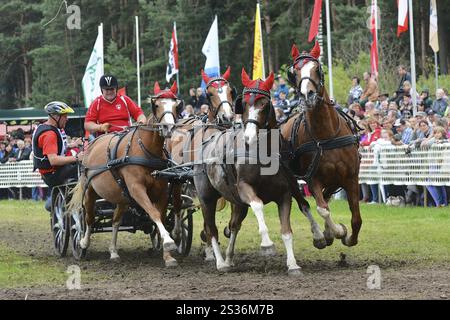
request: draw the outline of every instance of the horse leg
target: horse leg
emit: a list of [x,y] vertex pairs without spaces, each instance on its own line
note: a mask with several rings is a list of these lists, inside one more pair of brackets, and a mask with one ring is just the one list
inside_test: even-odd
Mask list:
[[352,232],[351,236],[347,236],[341,240],[344,245],[349,246],[355,246],[358,242],[358,236],[362,223],[360,212],[359,203],[359,189],[358,182],[356,181],[345,189],[347,193],[349,206],[352,214],[351,224],[352,226]]
[[204,221],[204,225],[207,238],[207,243],[211,245],[214,255],[216,262],[216,267],[218,271],[225,272],[229,271],[230,267],[224,260],[222,254],[220,250],[220,246],[218,240],[218,230],[215,222],[216,208],[218,199],[216,197],[212,197],[207,199],[200,199]]
[[238,189],[240,198],[246,203],[250,205],[257,219],[259,227],[259,232],[261,236],[261,254],[265,256],[275,255],[276,253],[275,246],[269,236],[267,227],[264,218],[264,214],[263,207],[264,209],[264,204],[260,198],[258,198],[252,187],[248,184],[246,182],[240,181],[238,185]]
[[89,186],[85,193],[84,202],[85,213],[86,231],[84,237],[80,241],[80,247],[83,249],[87,249],[90,245],[90,238],[92,231],[92,227],[95,221],[95,203],[98,196],[92,187],[93,186]]
[[172,199],[174,218],[174,227],[171,233],[171,235],[175,241],[177,241],[181,239],[182,234],[181,213],[182,200],[181,195],[181,184],[173,181],[172,186]]
[[214,252],[211,244],[211,240],[210,237],[207,236],[207,231],[206,223],[204,223],[203,229],[200,234],[202,241],[206,243],[205,252],[205,260],[206,262],[210,262],[215,261]]
[[301,275],[300,268],[297,264],[294,254],[293,247],[293,242],[292,231],[290,223],[291,199],[291,194],[287,194],[278,202],[277,202],[281,227],[281,233],[284,244],[286,249],[287,259],[288,275]]
[[341,224],[335,224],[332,219],[328,204],[325,200],[322,191],[322,186],[317,180],[313,180],[312,186],[312,190],[317,204],[317,210],[319,214],[325,221],[325,229],[324,236],[327,241],[327,245],[332,245],[332,239],[335,238],[341,239],[345,237],[347,233],[345,226]]
[[230,237],[229,244],[226,251],[226,258],[225,263],[231,266],[234,266],[233,260],[234,254],[234,250],[237,236],[239,231],[241,227],[242,222],[246,216],[248,211],[248,207],[246,206],[236,204],[232,203],[232,214],[231,219],[229,225],[230,233]]
[[296,187],[293,188],[293,193],[292,195],[296,200],[300,210],[310,223],[311,227],[311,231],[313,235],[313,244],[315,248],[322,249],[327,246],[325,238],[323,233],[321,230],[319,225],[314,219],[311,212],[309,203],[308,203],[299,190],[297,182],[295,180]]
[[166,267],[177,266],[176,260],[170,256],[170,251],[176,250],[176,245],[174,241],[171,237],[169,233],[164,226],[162,219],[164,217],[167,206],[167,200],[161,199],[156,204],[156,206],[151,202],[148,196],[146,191],[146,187],[142,184],[138,183],[134,183],[129,185],[129,190],[130,194],[133,198],[146,212],[157,226],[163,242],[163,257],[165,261]]
[[120,258],[117,251],[117,237],[121,219],[128,206],[127,204],[117,204],[113,215],[112,226],[112,238],[111,243],[109,248],[110,254],[110,259],[113,260],[117,260]]

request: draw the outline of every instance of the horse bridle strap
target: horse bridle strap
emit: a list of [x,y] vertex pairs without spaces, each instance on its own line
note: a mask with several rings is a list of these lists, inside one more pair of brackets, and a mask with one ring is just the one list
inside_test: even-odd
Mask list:
[[[257,88],[244,88],[243,91],[243,95],[245,98],[245,94],[249,93],[252,94],[257,94],[262,95],[268,98],[270,104],[271,97],[270,92],[268,91]],[[268,124],[270,109],[268,109],[266,113],[266,121],[263,127],[261,127],[260,123],[257,121],[252,119],[248,119],[244,122],[244,126],[245,126],[249,123],[255,124],[257,127],[259,129],[268,127]],[[269,108],[273,106],[270,105]]]
[[[206,91],[214,82],[226,82],[227,84],[229,83],[225,78],[219,77],[215,77],[217,78],[213,78],[207,83],[206,87]],[[214,120],[217,116],[218,112],[223,104],[227,103],[231,106],[229,107],[233,107],[232,103],[226,100],[222,101],[221,101],[217,108],[216,108],[212,110],[214,114],[213,115]],[[209,95],[207,94],[208,101],[210,106],[212,107],[212,104]]]

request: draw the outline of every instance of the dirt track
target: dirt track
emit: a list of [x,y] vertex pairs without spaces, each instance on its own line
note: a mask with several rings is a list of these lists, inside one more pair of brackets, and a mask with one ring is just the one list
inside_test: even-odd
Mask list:
[[[256,253],[248,254],[237,252],[234,270],[228,274],[218,273],[213,265],[204,262],[201,253],[201,248],[194,247],[189,257],[183,259],[179,257],[179,268],[167,269],[163,266],[162,258],[149,255],[147,251],[147,245],[142,235],[136,246],[136,235],[119,236],[119,252],[122,261],[115,263],[109,261],[108,245],[109,235],[95,235],[86,261],[78,263],[71,257],[60,260],[63,265],[77,264],[82,268],[81,290],[67,290],[64,283],[56,286],[7,289],[0,289],[0,299],[80,299],[280,299],[450,299],[450,265],[421,266],[398,263],[391,263],[387,260],[370,262],[347,258],[347,265],[340,265],[337,257],[336,262],[313,261],[297,258],[303,270],[303,277],[288,277],[286,273],[285,258],[283,252],[273,257],[261,257]],[[36,259],[48,259],[53,255],[50,237],[43,238],[41,230],[22,230],[18,227],[0,225],[0,241],[15,249],[18,253],[31,256]],[[371,290],[367,288],[367,267],[372,264],[380,265],[382,281],[380,290]],[[83,273],[89,275],[83,278]]]

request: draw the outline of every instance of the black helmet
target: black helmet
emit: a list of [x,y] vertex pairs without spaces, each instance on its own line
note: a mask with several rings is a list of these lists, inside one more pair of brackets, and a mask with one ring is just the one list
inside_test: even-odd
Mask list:
[[117,78],[111,75],[103,75],[100,79],[99,85],[100,83],[100,88],[118,88],[118,83]]
[[49,102],[44,108],[47,114],[55,114],[62,115],[70,113],[74,113],[74,110],[65,103],[60,101],[51,101],[53,102]]

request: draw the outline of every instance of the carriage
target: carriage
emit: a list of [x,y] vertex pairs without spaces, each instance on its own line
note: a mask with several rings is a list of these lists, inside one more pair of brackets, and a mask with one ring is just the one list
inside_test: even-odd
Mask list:
[[[70,244],[73,257],[78,260],[83,259],[86,255],[87,249],[82,249],[80,245],[81,238],[86,230],[84,210],[69,212],[67,208],[71,195],[71,191],[78,181],[68,181],[64,184],[54,187],[51,194],[51,215],[50,223],[55,253],[61,257],[66,256]],[[169,170],[155,173],[158,177],[169,179],[172,187],[174,181],[183,182],[183,189],[181,211],[180,217],[181,221],[181,232],[173,236],[177,247],[176,252],[182,256],[186,256],[190,253],[193,235],[193,214],[198,210],[191,196],[193,186],[189,174],[189,169],[181,170]],[[161,238],[156,225],[139,205],[134,204],[124,213],[119,230],[134,233],[141,231],[148,235],[152,250],[158,252],[162,250]],[[103,199],[98,199],[95,206],[95,219],[93,233],[112,232],[112,220],[115,206]],[[174,207],[170,198],[165,225],[170,234],[174,231],[175,223],[175,216]]]

